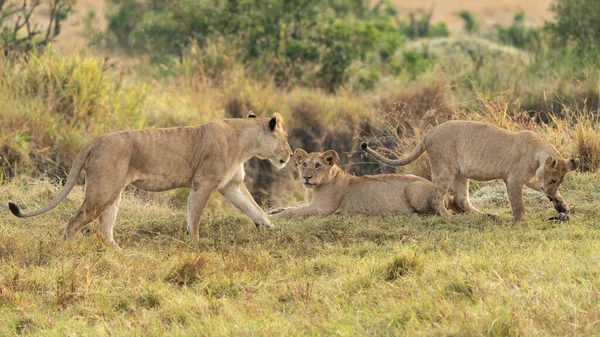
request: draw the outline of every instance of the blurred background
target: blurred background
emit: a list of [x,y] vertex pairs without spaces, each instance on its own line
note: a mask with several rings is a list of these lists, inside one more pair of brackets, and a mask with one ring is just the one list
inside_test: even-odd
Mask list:
[[[43,0],[37,1],[0,1],[1,42],[4,52],[0,58],[0,164],[0,183],[14,178],[63,180],[78,150],[97,135],[115,130],[194,125],[223,117],[243,117],[251,110],[265,118],[277,111],[284,116],[292,147],[310,151],[337,150],[344,170],[357,175],[396,171],[368,161],[359,150],[360,141],[368,141],[388,156],[401,156],[412,148],[425,130],[448,119],[482,120],[514,131],[528,129],[544,134],[566,156],[575,155],[582,158],[582,171],[595,171],[600,163],[600,137],[597,131],[600,83],[599,76],[600,0],[519,1],[515,0],[377,1],[355,0],[219,1],[165,0],[159,1]],[[303,189],[294,182],[294,166],[276,172],[268,163],[254,159],[247,165],[247,184],[257,200],[267,207],[302,199]],[[184,189],[161,195],[139,192],[140,196],[162,202],[180,204],[188,193]],[[429,177],[429,171],[426,157],[399,171]],[[211,204],[218,208],[221,202],[216,198]]]

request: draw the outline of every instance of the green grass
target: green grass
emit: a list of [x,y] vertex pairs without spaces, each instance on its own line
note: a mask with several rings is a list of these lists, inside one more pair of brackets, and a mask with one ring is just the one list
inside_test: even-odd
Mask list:
[[570,222],[556,223],[545,220],[555,213],[547,199],[535,192],[526,193],[527,221],[512,224],[503,185],[485,184],[473,193],[473,203],[480,208],[500,213],[503,220],[496,223],[475,215],[458,215],[448,218],[429,216],[336,216],[275,221],[275,231],[257,230],[249,220],[233,210],[208,210],[202,217],[200,248],[191,248],[186,244],[184,207],[138,198],[130,190],[125,193],[114,236],[124,250],[117,252],[100,245],[95,222],[68,245],[61,240],[66,222],[82,201],[82,188],[78,188],[55,210],[35,218],[19,219],[9,214],[5,202],[14,200],[28,210],[45,203],[56,193],[57,187],[43,181],[33,184],[24,180],[11,180],[0,188],[0,335],[42,335],[46,336],[115,335],[153,336],[168,335],[250,335],[416,335],[451,336],[584,335],[599,334],[600,238],[599,224],[600,174],[571,174],[562,190],[573,211]]

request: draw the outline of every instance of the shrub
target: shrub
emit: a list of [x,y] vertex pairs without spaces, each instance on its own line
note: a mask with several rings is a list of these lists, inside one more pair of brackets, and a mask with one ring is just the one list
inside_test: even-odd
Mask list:
[[[227,41],[228,47],[233,50],[237,60],[250,70],[250,74],[261,79],[274,79],[281,87],[296,84],[316,84],[332,92],[347,81],[347,71],[353,61],[376,57],[387,63],[401,43],[401,37],[392,19],[394,14],[389,5],[370,7],[368,1],[341,2],[332,0],[323,2],[315,0],[304,1],[296,0],[285,2],[270,0],[255,2],[235,2],[178,0],[169,2],[153,1],[143,4],[129,0],[121,3],[113,2],[115,8],[108,16],[108,30],[119,46],[131,51],[142,51],[150,54],[154,63],[168,65],[177,59],[181,60],[190,45],[195,50],[209,49],[214,41]],[[198,57],[204,57],[206,53],[200,52]],[[206,64],[205,70],[210,69],[210,64]]]
[[515,14],[512,25],[505,27],[498,28],[498,38],[501,42],[521,49],[538,50],[540,47],[541,32],[539,28],[533,27],[527,27],[525,24],[524,15],[524,11],[520,11]]
[[479,23],[471,12],[466,10],[463,10],[458,14],[461,19],[463,19],[464,23],[464,30],[468,33],[474,33],[478,31],[479,29]]
[[450,34],[447,26],[445,22],[441,21],[435,24],[430,23],[433,15],[433,11],[429,12],[431,13],[423,14],[418,18],[414,13],[410,13],[409,18],[409,22],[407,23],[403,21],[400,22],[400,27],[403,33],[409,38],[414,39],[429,37],[448,37]]
[[567,45],[574,48],[575,51],[580,54],[585,54],[592,57],[597,57],[597,52],[600,48],[600,20],[597,19],[600,15],[600,0],[559,0],[552,3],[551,9],[554,13],[555,22],[546,22],[546,28],[554,35],[560,47]]

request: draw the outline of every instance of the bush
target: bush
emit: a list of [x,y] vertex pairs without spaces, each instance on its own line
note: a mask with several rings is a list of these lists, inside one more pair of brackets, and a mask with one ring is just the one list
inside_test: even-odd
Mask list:
[[538,50],[540,47],[541,32],[539,28],[531,27],[526,27],[524,19],[525,12],[521,11],[515,14],[512,26],[498,28],[498,38],[501,42],[521,49]]
[[458,14],[460,18],[462,18],[464,22],[464,30],[468,33],[474,33],[478,31],[479,29],[479,23],[471,12],[466,10],[463,10]]
[[431,20],[433,12],[421,15],[418,19],[413,13],[410,14],[408,23],[402,22],[400,24],[401,29],[406,36],[412,39],[424,38],[427,37],[447,37],[450,35],[449,31],[445,22],[441,21],[432,26]]
[[250,70],[250,74],[259,79],[274,79],[278,85],[314,84],[333,92],[346,82],[348,70],[353,61],[377,58],[387,63],[401,44],[402,37],[392,19],[395,14],[389,5],[382,4],[372,7],[364,0],[349,2],[309,0],[305,1],[295,0],[284,2],[272,0],[246,2],[209,0],[200,2],[188,0],[171,1],[167,3],[157,0],[142,4],[129,0],[123,2],[112,1],[116,8],[108,16],[108,31],[119,46],[131,51],[142,51],[150,54],[155,64],[168,64],[184,57],[190,45],[199,50],[210,47],[214,41],[225,41],[235,51],[237,60]]
[[547,22],[546,27],[553,35],[560,46],[567,45],[575,50],[578,54],[585,54],[597,58],[597,52],[600,48],[600,20],[598,19],[600,15],[600,0],[557,0],[550,8],[554,12],[555,22]]

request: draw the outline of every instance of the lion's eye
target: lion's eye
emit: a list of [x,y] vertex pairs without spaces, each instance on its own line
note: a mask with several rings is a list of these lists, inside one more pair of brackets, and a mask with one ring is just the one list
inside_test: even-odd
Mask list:
[[318,162],[315,166],[315,169],[320,169],[321,167],[321,166]]
[[306,165],[308,164],[304,163],[302,164],[303,168],[306,168],[308,166]]

